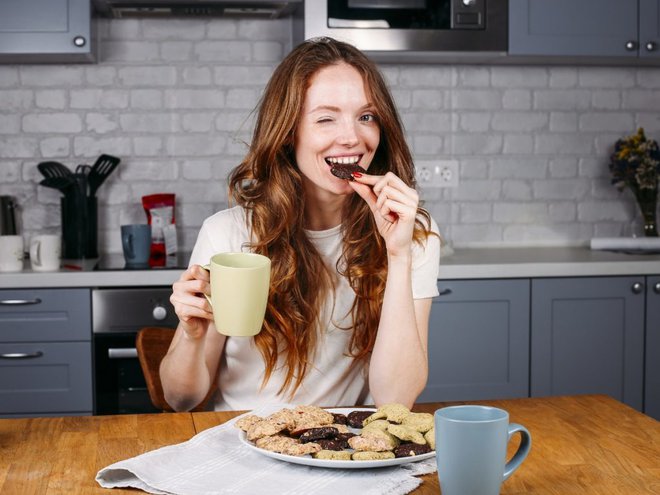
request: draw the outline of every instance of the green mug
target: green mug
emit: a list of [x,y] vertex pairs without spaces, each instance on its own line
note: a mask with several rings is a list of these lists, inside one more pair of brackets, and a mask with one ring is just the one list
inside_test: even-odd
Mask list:
[[262,327],[268,299],[271,261],[265,256],[253,253],[232,252],[214,254],[208,265],[204,266],[210,273],[211,296],[205,295],[213,309],[215,326],[218,332],[227,336],[249,337],[258,334]]

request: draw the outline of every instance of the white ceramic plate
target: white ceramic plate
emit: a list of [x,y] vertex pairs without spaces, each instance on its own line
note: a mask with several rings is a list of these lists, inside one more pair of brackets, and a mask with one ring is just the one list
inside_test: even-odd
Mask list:
[[[314,459],[310,455],[302,456],[294,456],[273,452],[258,448],[251,442],[247,440],[245,431],[239,430],[239,438],[243,444],[260,454],[276,459],[308,466],[328,468],[354,469],[375,468],[387,467],[416,462],[434,457],[435,451],[415,456],[410,456],[398,458],[381,460],[362,461],[348,460],[334,460]],[[362,410],[375,411],[375,409],[361,408],[333,408],[327,409],[329,412],[347,414],[356,410]]]

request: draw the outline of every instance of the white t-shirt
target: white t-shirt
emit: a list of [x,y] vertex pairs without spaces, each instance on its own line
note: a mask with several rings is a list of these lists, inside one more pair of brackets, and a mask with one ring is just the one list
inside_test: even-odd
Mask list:
[[[264,361],[252,338],[227,337],[219,374],[218,389],[214,402],[214,410],[247,410],[267,404],[280,404],[293,403],[324,406],[359,405],[372,402],[368,392],[368,384],[365,367],[355,367],[349,371],[353,358],[346,355],[352,331],[340,329],[352,326],[349,312],[355,296],[346,279],[341,277],[335,294],[336,300],[333,308],[331,295],[321,319],[326,324],[318,340],[313,369],[309,369],[307,375],[293,398],[289,398],[286,390],[283,395],[277,395],[285,376],[276,369],[265,387],[260,390],[265,370]],[[220,252],[248,251],[249,233],[245,210],[239,206],[218,212],[204,221],[191,256],[190,264],[207,264],[211,256]],[[424,249],[417,244],[413,245],[412,283],[413,299],[437,297],[437,279],[439,268],[440,245],[438,237],[430,236]],[[335,267],[341,252],[342,242],[340,226],[324,231],[306,231],[309,237],[329,267]],[[432,221],[433,232],[438,232],[437,224]],[[334,308],[333,315],[327,314]]]

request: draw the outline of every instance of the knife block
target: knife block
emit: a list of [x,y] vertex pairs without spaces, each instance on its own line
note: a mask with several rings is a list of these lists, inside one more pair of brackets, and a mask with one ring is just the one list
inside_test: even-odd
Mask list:
[[61,200],[62,249],[62,258],[67,259],[81,259],[98,257],[97,214],[97,198],[74,194],[63,196]]

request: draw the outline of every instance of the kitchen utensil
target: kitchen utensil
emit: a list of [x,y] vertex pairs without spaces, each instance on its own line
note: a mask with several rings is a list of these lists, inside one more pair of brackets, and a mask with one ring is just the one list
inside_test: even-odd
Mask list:
[[9,196],[0,196],[0,235],[17,235],[18,233],[16,214],[16,204],[13,197]]
[[110,155],[102,154],[92,166],[88,176],[89,188],[89,195],[90,197],[95,195],[98,188],[107,178],[120,162],[120,159]]
[[51,161],[45,161],[47,162],[42,162],[37,165],[38,169],[46,178],[51,177],[63,177],[70,176],[72,173],[66,166],[59,162]]
[[68,176],[62,177],[48,177],[42,180],[39,184],[50,188],[56,189],[64,193],[71,187],[76,183],[72,178]]

